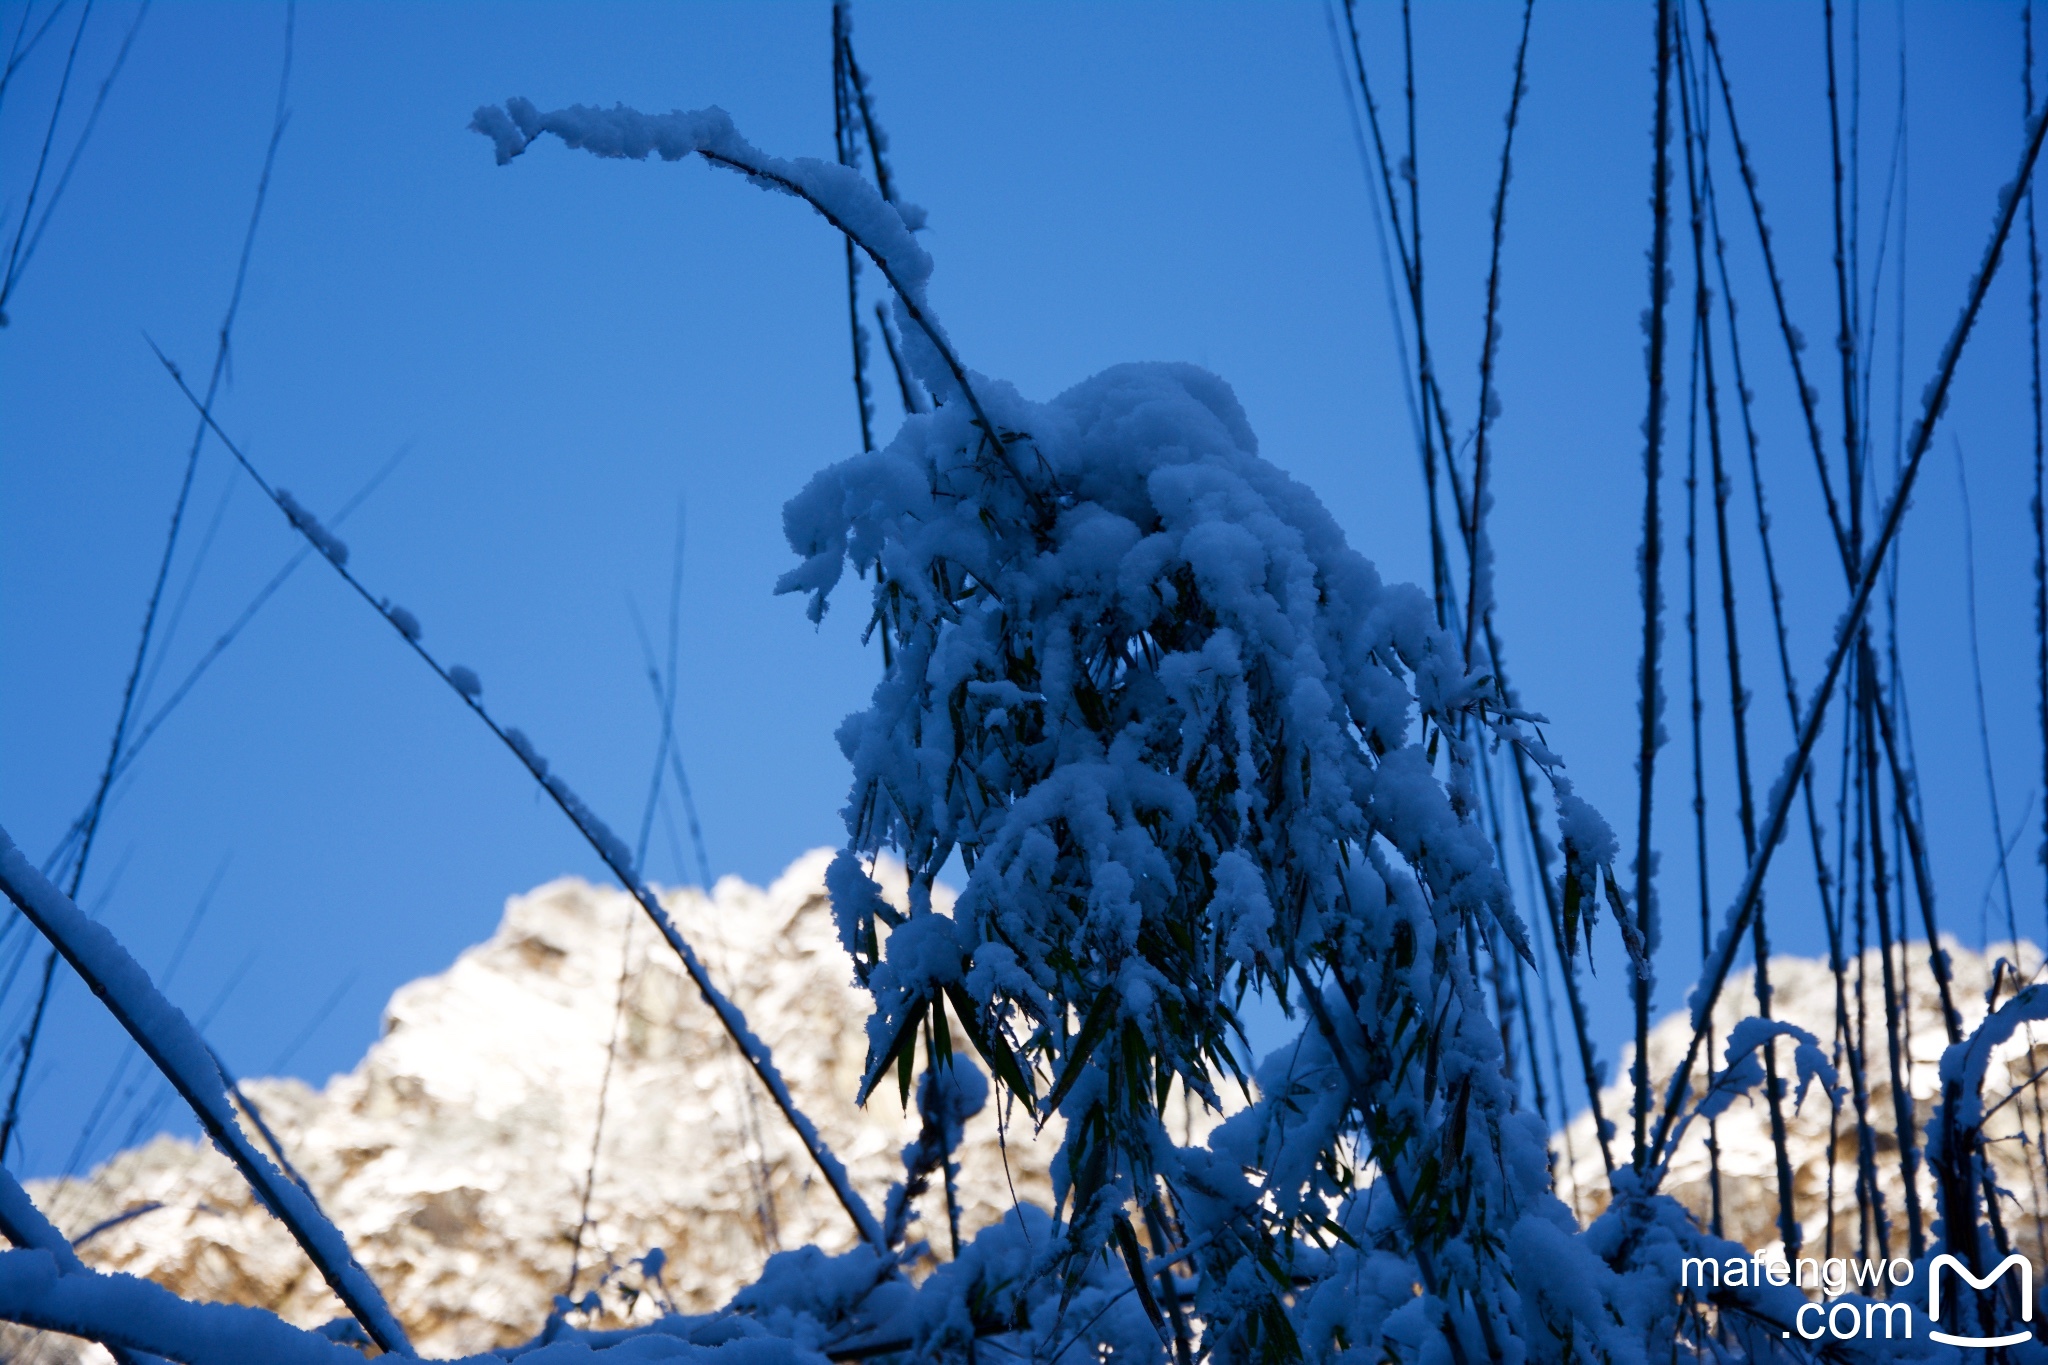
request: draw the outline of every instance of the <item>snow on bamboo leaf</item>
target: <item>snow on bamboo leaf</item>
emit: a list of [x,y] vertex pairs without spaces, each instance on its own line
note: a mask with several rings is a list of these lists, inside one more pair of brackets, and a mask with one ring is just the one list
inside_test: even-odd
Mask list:
[[[848,564],[874,580],[871,629],[883,635],[884,673],[871,706],[838,732],[855,772],[847,848],[827,878],[842,937],[875,1001],[864,1094],[893,1068],[908,1081],[920,1043],[944,1056],[949,1010],[998,1082],[1037,1119],[1065,1117],[1051,1237],[1003,1227],[1012,1289],[956,1281],[929,1309],[952,1320],[959,1292],[1010,1298],[1020,1325],[1058,1296],[1047,1354],[1121,1335],[1097,1311],[1062,1339],[1060,1325],[1104,1265],[1145,1276],[1127,1205],[1196,1269],[1205,1351],[1230,1360],[1300,1351],[1296,1320],[1363,1350],[1441,1336],[1453,1361],[1554,1353],[1548,1345],[1662,1328],[1622,1301],[1620,1280],[1595,1275],[1580,1306],[1524,1303],[1500,1258],[1509,1230],[1532,1218],[1568,1230],[1571,1216],[1548,1190],[1542,1124],[1521,1111],[1469,960],[1490,919],[1525,956],[1528,942],[1477,816],[1482,732],[1533,758],[1565,798],[1558,762],[1473,670],[1421,591],[1384,585],[1313,496],[1264,459],[1229,387],[1189,365],[1119,366],[1042,405],[965,369],[925,304],[931,264],[896,207],[844,166],[769,157],[741,140],[722,111],[540,110],[518,99],[474,117],[505,163],[546,131],[602,157],[701,157],[803,199],[866,252],[894,286],[911,370],[943,404],[908,418],[892,442],[825,471],[785,507],[785,535],[802,562],[779,582],[820,619]],[[1226,1078],[1243,1084],[1235,1003],[1251,988],[1308,1002],[1338,1090],[1306,1125],[1288,1118],[1290,1100],[1259,1098],[1211,1149],[1177,1147],[1160,1119],[1172,1086],[1213,1105]],[[1366,1258],[1385,1295],[1332,1299],[1321,1326],[1288,1303],[1294,1276],[1357,1282],[1345,1246]],[[912,872],[907,915],[884,904],[863,865],[888,847]],[[1611,878],[1612,833],[1586,809],[1581,876]],[[1132,1304],[1126,1353],[1143,1360],[1162,1348],[1164,1324]],[[950,914],[934,908],[932,880],[957,852],[968,883]],[[1370,1162],[1390,1198],[1359,1200],[1354,1162]],[[979,1261],[987,1233],[954,1266]],[[1631,1248],[1597,1253],[1626,1267]]]
[[[1041,1116],[1067,1120],[1054,1186],[1064,1212],[1058,1247],[1084,1256],[1112,1246],[1123,1206],[1167,1191],[1199,1252],[1198,1309],[1218,1332],[1281,1332],[1287,1317],[1263,1265],[1307,1266],[1295,1235],[1349,1208],[1338,1171],[1359,1138],[1402,1188],[1399,1238],[1421,1242],[1400,1294],[1354,1322],[1368,1343],[1416,1288],[1483,1306],[1468,1335],[1467,1359],[1485,1354],[1516,1312],[1495,1258],[1503,1228],[1521,1216],[1567,1217],[1547,1191],[1542,1134],[1502,1077],[1499,1044],[1460,945],[1490,917],[1522,941],[1492,849],[1466,800],[1475,745],[1457,738],[1465,716],[1512,731],[1417,588],[1383,583],[1311,493],[1265,460],[1228,385],[1191,365],[1123,365],[1040,405],[993,381],[978,381],[990,416],[1028,451],[1053,493],[1042,512],[977,463],[975,422],[960,404],[909,417],[891,444],[827,469],[785,507],[785,532],[802,562],[779,583],[820,615],[849,563],[872,582],[873,623],[890,645],[871,704],[838,732],[854,770],[846,849],[829,881],[841,930],[871,992],[869,1084],[911,1057],[940,1000],[958,1010],[995,1076]],[[1202,1150],[1175,1146],[1159,1117],[1173,1083],[1213,1105],[1235,1069],[1233,1001],[1255,988],[1285,999],[1306,971],[1331,980],[1325,1005],[1362,1089],[1346,1088],[1314,1026],[1296,1049],[1307,1072],[1261,1070],[1258,1101]],[[887,915],[862,866],[885,847],[901,853],[913,877],[909,916]],[[1589,807],[1571,799],[1590,877],[1611,858],[1615,839]],[[929,885],[957,849],[968,879],[950,915],[933,908]],[[1451,757],[1447,784],[1426,752],[1442,741]]]

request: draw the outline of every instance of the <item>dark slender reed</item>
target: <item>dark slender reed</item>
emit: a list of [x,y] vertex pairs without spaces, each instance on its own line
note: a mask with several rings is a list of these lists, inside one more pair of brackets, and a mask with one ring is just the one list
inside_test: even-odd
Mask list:
[[[33,257],[90,139],[116,80],[125,65],[137,34],[150,8],[150,0],[143,0],[125,35],[107,74],[103,79],[84,124],[32,232],[23,246],[17,233],[18,256],[12,254],[4,281],[0,279],[0,327],[6,323],[5,306]],[[27,214],[25,210],[21,226],[27,227]]]
[[[1712,907],[1709,880],[1709,858],[1703,746],[1704,703],[1702,699],[1698,620],[1697,512],[1698,504],[1697,463],[1698,397],[1704,311],[1696,313],[1693,328],[1686,473],[1687,525],[1685,541],[1687,572],[1687,608],[1685,616],[1688,648],[1689,715],[1696,874],[1699,903],[1702,958],[1711,950]],[[1723,1218],[1718,1117],[1709,1116],[1705,1144],[1709,1162],[1710,1228],[1716,1236],[1722,1235]],[[1709,1046],[1707,1080],[1710,1087],[1714,1078],[1713,1055]]]
[[18,273],[25,237],[31,221],[75,67],[82,38],[92,13],[93,0],[86,1],[71,43],[53,102],[30,186],[9,251],[4,272],[0,272],[0,323],[5,321],[4,306]]
[[1492,499],[1488,487],[1488,437],[1498,404],[1494,388],[1494,373],[1500,338],[1499,318],[1500,272],[1507,194],[1511,176],[1513,142],[1525,88],[1526,56],[1535,0],[1525,0],[1522,29],[1517,48],[1513,85],[1505,125],[1500,168],[1491,215],[1491,234],[1481,355],[1479,408],[1474,430],[1474,455],[1471,511],[1466,539],[1468,565],[1464,657],[1468,672],[1472,665],[1474,639],[1480,619],[1490,614],[1492,605],[1491,552],[1485,538],[1484,519]]
[[[1870,873],[1874,913],[1878,929],[1885,1008],[1885,1031],[1895,1119],[1895,1132],[1904,1187],[1904,1202],[1908,1228],[1908,1255],[1917,1262],[1926,1251],[1918,1186],[1918,1135],[1907,1059],[1903,1056],[1900,1021],[1908,1006],[1894,980],[1893,943],[1888,897],[1890,885],[1884,850],[1881,791],[1877,766],[1877,743],[1866,725],[1859,736],[1868,797]],[[1867,669],[1857,670],[1866,711],[1876,708],[1876,680]]]
[[31,36],[27,31],[34,4],[24,4],[4,68],[0,68],[0,101],[4,101],[4,96],[14,74],[40,44],[66,7],[68,0],[56,0]]
[[2003,890],[2008,942],[2017,943],[2016,911],[2008,867],[2007,850],[1989,733],[1979,641],[1973,518],[1964,456],[1960,443],[1952,438],[1952,447],[1955,452],[1964,547],[1966,625],[1970,647],[1973,689],[1981,763],[1993,837],[1994,875]]
[[[285,128],[295,32],[295,5],[287,5],[283,59],[273,123],[228,305],[220,327],[214,360],[201,415],[190,446],[161,557],[105,759],[78,842],[78,851],[66,885],[66,895],[76,900],[129,730],[142,674],[189,500],[211,408],[226,373],[233,325],[237,315],[279,145]],[[23,1087],[37,1047],[59,958],[54,945],[45,957],[33,1019],[22,1042],[20,1062],[4,1116],[0,1118],[0,1164],[4,1164],[7,1148],[18,1124]],[[22,243],[19,230],[9,257],[7,280],[0,284],[0,320],[4,320],[6,290],[18,276],[17,257]],[[68,81],[77,46],[76,36],[64,78]],[[92,8],[88,2],[80,22],[80,35]],[[46,137],[42,155],[47,156],[49,145]],[[56,113],[53,109],[51,130],[54,134]],[[23,227],[29,210],[25,205]]]
[[686,504],[679,499],[678,504],[669,599],[667,647],[667,668],[660,700],[661,712],[660,734],[635,849],[635,865],[642,878],[646,878],[646,849],[663,780],[665,761],[674,742],[674,717],[678,676],[677,655],[686,532]]
[[1823,7],[1827,101],[1829,115],[1833,221],[1833,263],[1836,285],[1838,324],[1836,347],[1839,359],[1843,425],[1842,438],[1845,464],[1850,543],[1860,550],[1863,501],[1863,466],[1859,441],[1856,330],[1853,313],[1855,290],[1850,278],[1844,198],[1844,165],[1837,81],[1834,6],[1832,0],[1826,0]]
[[[851,237],[843,239],[853,377],[863,451],[875,449],[872,432],[873,408],[870,383],[867,376],[868,338],[860,313],[858,282],[860,259]],[[858,145],[852,125],[852,99],[848,66],[851,45],[847,32],[850,21],[845,4],[835,4],[832,11],[832,42],[834,135],[838,164],[851,168],[858,166]]]
[[615,1003],[598,1096],[591,1148],[581,1195],[578,1221],[572,1236],[572,1257],[562,1297],[573,1300],[581,1266],[580,1259],[585,1232],[590,1228],[590,1209],[598,1166],[610,1086],[618,1049],[618,1043],[631,985],[632,938],[635,921],[628,913],[623,931],[621,966],[615,993]]
[[1824,673],[1778,782],[1760,835],[1758,856],[1751,862],[1723,935],[1693,995],[1695,1026],[1683,1063],[1674,1073],[1653,1151],[1660,1149],[1677,1114],[1703,1034],[1702,1023],[1724,986],[1737,938],[1746,930],[1774,849],[1783,832],[1793,789],[1806,767],[1852,645],[1862,638],[1861,629],[1881,571],[1895,540],[1940,415],[1945,411],[1954,374],[1998,267],[2020,203],[2016,187],[2032,174],[2048,129],[2048,119],[2036,117],[2023,149],[2013,195],[2002,196],[1990,242],[1968,289],[1965,304],[1944,345],[1896,485],[1886,502],[1872,550],[1840,621]]
[[1648,1055],[1652,982],[1648,967],[1656,946],[1654,898],[1654,855],[1651,844],[1656,749],[1661,746],[1663,699],[1659,656],[1662,632],[1661,555],[1661,469],[1665,398],[1666,307],[1669,291],[1671,81],[1673,62],[1673,15],[1670,0],[1659,0],[1656,13],[1656,79],[1650,273],[1651,300],[1647,357],[1648,385],[1644,463],[1645,498],[1639,563],[1643,620],[1639,681],[1638,818],[1634,867],[1636,932],[1642,944],[1642,958],[1632,978],[1636,1048],[1633,1063],[1634,1164],[1639,1172],[1649,1165],[1648,1120],[1651,1101]]
[[898,385],[900,399],[906,415],[929,411],[929,405],[905,367],[893,328],[883,304],[875,303],[874,309],[878,330]]
[[[174,382],[227,451],[308,542],[318,547],[342,581],[387,622],[405,643],[517,759],[641,907],[680,960],[695,986],[769,1093],[865,1241],[882,1251],[888,1248],[879,1224],[852,1185],[844,1167],[791,1096],[766,1044],[751,1031],[742,1012],[713,983],[694,950],[630,864],[631,854],[519,732],[503,727],[480,702],[480,684],[468,670],[442,663],[421,645],[418,621],[373,594],[346,565],[347,548],[267,481],[211,415],[171,361],[156,352]],[[1000,436],[987,425],[988,439],[1007,455]],[[971,406],[978,407],[971,390],[963,387]]]
[[[2042,859],[2048,862],[2048,518],[2044,518],[2044,443],[2048,443],[2048,432],[2044,432],[2043,370],[2041,312],[2041,258],[2037,227],[2034,177],[2027,178],[2025,187],[2029,274],[2028,307],[2030,346],[2030,386],[2033,444],[2033,493],[2030,507],[2035,543],[2034,572],[2037,685],[2037,705],[2042,738]],[[2028,119],[2036,116],[2033,82],[2032,0],[2021,9],[2025,47],[2025,87]],[[2044,881],[2044,915],[2048,915],[2048,881]]]
[[[1685,138],[1695,289],[1695,341],[1707,428],[1731,725],[1737,780],[1737,812],[1747,860],[1755,855],[1755,817],[1747,722],[1750,697],[1743,678],[1727,504],[1730,493],[1722,443],[1718,385],[1714,365],[1711,298],[1707,283],[1704,205],[1694,158],[1703,166],[1708,152],[1703,118],[1695,128],[1690,81],[1682,77],[1678,82]],[[1773,1039],[1762,1047],[1766,1071],[1766,1096],[1778,1182],[1779,1226],[1787,1257],[1797,1257],[1802,1235],[1794,1210],[1794,1187],[1779,1078],[1776,1043]],[[1772,1018],[1772,991],[1768,968],[1769,951],[1761,900],[1753,925],[1753,978],[1760,1016]],[[1703,956],[1711,948],[1707,909],[1703,906]]]
[[[1438,432],[1444,423],[1431,424],[1436,409],[1432,366],[1423,313],[1419,225],[1411,225],[1404,240],[1404,226],[1379,118],[1377,103],[1372,95],[1356,27],[1355,0],[1346,0],[1345,11],[1356,72],[1372,135],[1381,182],[1416,329],[1415,346],[1420,412],[1420,450],[1431,539],[1432,583],[1439,625],[1447,624],[1448,561],[1438,500],[1436,461]],[[1407,86],[1410,148],[1401,173],[1410,186],[1411,216],[1416,191],[1412,54],[1410,43]],[[1410,17],[1404,4],[1404,34],[1408,33]]]

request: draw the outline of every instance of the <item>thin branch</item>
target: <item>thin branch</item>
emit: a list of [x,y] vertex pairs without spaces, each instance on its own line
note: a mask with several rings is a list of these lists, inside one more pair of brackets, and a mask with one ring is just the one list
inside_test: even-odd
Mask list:
[[813,1123],[800,1111],[774,1063],[769,1047],[751,1031],[742,1012],[715,987],[691,946],[632,866],[632,852],[596,816],[562,778],[554,774],[522,733],[501,726],[480,703],[481,685],[470,671],[441,663],[421,645],[419,624],[410,614],[371,593],[346,566],[346,548],[286,494],[274,489],[206,410],[173,363],[157,352],[169,375],[223,445],[302,536],[315,546],[348,586],[387,622],[406,644],[521,763],[640,906],[682,962],[704,1001],[715,1013],[777,1105],[863,1237],[878,1248],[885,1248],[879,1225]]
[[0,281],[0,325],[5,325],[5,304],[31,260],[85,150],[116,79],[125,65],[134,40],[150,7],[150,0],[143,0],[118,49],[114,61],[100,86],[83,128],[75,142],[62,171],[18,259],[11,261],[6,279]]
[[1492,501],[1488,485],[1488,438],[1497,405],[1493,379],[1499,343],[1500,270],[1507,194],[1511,175],[1513,141],[1526,84],[1525,71],[1534,0],[1525,0],[1522,29],[1517,49],[1511,97],[1506,118],[1499,174],[1491,215],[1491,235],[1481,353],[1479,411],[1474,430],[1474,457],[1470,523],[1467,536],[1468,578],[1464,650],[1465,667],[1469,673],[1478,620],[1492,610],[1491,552],[1485,538],[1484,519]]
[[1644,1171],[1650,1154],[1647,1139],[1651,1089],[1649,1074],[1649,1022],[1652,987],[1648,964],[1656,946],[1654,862],[1651,840],[1656,752],[1662,742],[1663,699],[1660,666],[1662,628],[1661,557],[1661,468],[1665,401],[1666,306],[1669,292],[1670,87],[1672,82],[1674,23],[1670,0],[1657,0],[1657,58],[1653,144],[1653,236],[1650,258],[1651,300],[1647,357],[1648,387],[1644,465],[1645,495],[1639,566],[1643,624],[1639,675],[1638,820],[1634,867],[1636,932],[1643,946],[1643,958],[1632,977],[1636,1049],[1632,1064],[1635,1167]]
[[1704,1031],[1704,1021],[1725,983],[1739,936],[1748,927],[1773,851],[1783,833],[1792,794],[1806,768],[1844,664],[1859,632],[1886,558],[1898,534],[1919,471],[1941,414],[1945,411],[1955,371],[1996,272],[2022,198],[2021,189],[2034,170],[2048,126],[2048,117],[2037,116],[2026,139],[2016,179],[1999,195],[1998,214],[1986,253],[1967,291],[1965,305],[1941,351],[1934,377],[1924,393],[1922,415],[1915,424],[1906,460],[1880,520],[1880,528],[1856,588],[1838,624],[1828,663],[1773,794],[1767,818],[1760,832],[1758,855],[1750,864],[1721,939],[1693,995],[1694,1031],[1682,1064],[1675,1070],[1652,1153],[1658,1155],[1681,1098]]
[[192,1108],[207,1136],[237,1165],[263,1204],[283,1222],[344,1304],[383,1350],[410,1356],[410,1343],[373,1283],[355,1261],[342,1236],[303,1191],[256,1152],[236,1122],[219,1066],[198,1033],[105,929],[87,919],[72,900],[35,871],[4,831],[0,831],[0,888],[45,935]]

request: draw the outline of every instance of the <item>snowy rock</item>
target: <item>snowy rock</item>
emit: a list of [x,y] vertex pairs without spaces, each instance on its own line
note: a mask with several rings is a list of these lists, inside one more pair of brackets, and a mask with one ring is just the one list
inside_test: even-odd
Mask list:
[[[498,931],[443,973],[402,987],[387,1005],[384,1033],[356,1068],[317,1091],[296,1080],[257,1080],[244,1085],[425,1356],[472,1352],[530,1339],[567,1283],[624,958],[627,988],[574,1297],[597,1290],[603,1308],[587,1325],[618,1326],[651,1318],[663,1293],[683,1312],[716,1309],[757,1276],[770,1253],[813,1243],[833,1253],[854,1245],[854,1228],[669,952],[625,893],[564,878],[509,901]],[[765,891],[727,877],[711,895],[671,889],[662,898],[713,974],[771,1046],[790,1087],[877,1211],[902,1171],[899,1153],[921,1126],[888,1085],[857,1110],[869,1001],[839,943],[823,887],[829,852],[807,854]],[[265,1305],[299,1326],[321,1326],[343,1313],[310,1265],[217,1152],[163,1136],[77,1181],[32,1183],[31,1193],[94,1268],[144,1275],[188,1298]],[[999,1141],[994,1103],[967,1121],[959,1189],[963,1238],[998,1219],[1017,1200],[1048,1204],[1056,1130],[1036,1138],[1024,1118]],[[947,1254],[944,1196],[934,1181],[909,1235]],[[628,1263],[663,1249],[659,1287]],[[884,894],[902,904],[903,876],[882,867]]]
[[[1830,1203],[1830,1146],[1833,1150],[1834,1255],[1907,1255],[1908,1223],[1886,1033],[1882,958],[1874,947],[1864,956],[1861,975],[1867,1109],[1875,1136],[1875,1164],[1891,1235],[1890,1250],[1859,1250],[1858,1141],[1849,1065],[1836,1051],[1835,981],[1824,960],[1774,956],[1770,964],[1773,1016],[1811,1032],[1840,1071],[1841,1116],[1831,1140],[1829,1098],[1815,1084],[1795,1114],[1793,1047],[1788,1039],[1777,1044],[1796,1216],[1807,1255],[1825,1255]],[[1767,1103],[1761,1083],[1719,1116],[1711,1135],[1718,1143],[1723,1235],[1755,1252],[1778,1248],[1779,1182]],[[1936,1216],[1934,1185],[1925,1165],[1926,1132],[1940,1095],[1939,1066],[1948,1040],[1925,942],[1914,942],[1892,960],[1895,973],[1903,970],[1907,1045],[1902,1054],[1920,1153],[1918,1192],[1923,1228],[1931,1228]],[[2041,1231],[2034,1213],[2044,1196],[2037,1117],[2031,1103],[2006,1105],[1987,1127],[1988,1147],[1999,1184],[2016,1195],[2000,1209],[2014,1248],[2038,1249]],[[2008,961],[1999,996],[2001,1003],[2042,971],[2042,952],[2031,943],[1991,945],[1983,956],[1944,939],[1951,966],[1953,999],[1966,1036],[1987,1016],[1985,998],[1998,959]],[[1589,1111],[1554,1139],[1557,1193],[1587,1222],[1607,1206],[1607,1184]],[[1708,1123],[1692,1122],[1673,1158],[1663,1187],[1710,1228],[1713,1209]],[[1988,1106],[2048,1062],[2048,1026],[2026,1026],[1993,1053],[1984,1088]],[[1715,1014],[1714,1061],[1718,1073],[1732,1029],[1757,1013],[1753,972],[1744,965],[1732,975]],[[1681,1011],[1658,1023],[1649,1036],[1650,1070],[1659,1100],[1690,1039],[1690,1011]],[[1619,1126],[1613,1153],[1618,1164],[1629,1160],[1629,1053],[1614,1071],[1625,1080],[1603,1090],[1603,1112]],[[1860,1014],[1853,961],[1843,1001],[1852,1034]],[[1694,1069],[1692,1093],[1696,1101],[1706,1084],[1704,1052]]]

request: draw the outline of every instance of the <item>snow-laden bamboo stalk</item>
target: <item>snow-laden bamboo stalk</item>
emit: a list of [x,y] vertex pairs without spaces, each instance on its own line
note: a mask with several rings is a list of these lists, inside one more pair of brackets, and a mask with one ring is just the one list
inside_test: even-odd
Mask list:
[[[1744,682],[1728,513],[1731,486],[1725,468],[1705,240],[1706,206],[1702,188],[1709,149],[1705,107],[1694,110],[1692,63],[1681,27],[1677,86],[1688,184],[1688,216],[1692,246],[1697,382],[1702,391],[1711,480],[1720,603],[1737,792],[1736,808],[1746,859],[1755,856],[1756,820],[1747,720],[1750,695]],[[1780,1085],[1776,1043],[1767,1040],[1762,1046],[1767,1081],[1765,1090],[1778,1186],[1779,1230],[1788,1256],[1796,1256],[1801,1241],[1794,1205],[1795,1192]],[[1772,1018],[1772,995],[1765,919],[1761,905],[1753,923],[1753,977],[1759,1015]],[[1704,867],[1701,872],[1703,956],[1710,950]],[[1696,680],[1693,697],[1696,715],[1699,705]],[[1699,856],[1705,860],[1705,841],[1702,833]],[[1689,568],[1694,547],[1688,535]],[[1696,631],[1696,622],[1689,618],[1688,631]],[[1693,732],[1698,747],[1698,719]]]
[[1756,858],[1752,859],[1718,942],[1691,997],[1694,1030],[1684,1060],[1674,1072],[1651,1151],[1655,1159],[1675,1118],[1712,1009],[1724,985],[1743,932],[1747,930],[1772,854],[1783,835],[1792,797],[1811,757],[1845,661],[1858,641],[1869,603],[1900,527],[1939,419],[1945,411],[1955,372],[1993,279],[2048,129],[2048,118],[2037,114],[2026,137],[2016,178],[2000,191],[1991,238],[1966,293],[1964,305],[1942,348],[1933,377],[1923,394],[1922,412],[1914,427],[1904,465],[1879,519],[1879,529],[1852,596],[1838,621],[1823,677],[1807,707],[1793,747],[1773,788]]
[[191,1107],[207,1135],[240,1170],[259,1199],[286,1226],[336,1294],[381,1348],[399,1355],[412,1355],[409,1341],[378,1290],[356,1262],[340,1232],[328,1221],[308,1194],[261,1155],[239,1128],[224,1080],[210,1050],[181,1012],[163,997],[140,966],[104,927],[88,919],[71,899],[41,875],[0,828],[0,888],[51,943]]
[[1526,86],[1526,58],[1535,0],[1525,0],[1522,27],[1517,49],[1497,182],[1490,218],[1491,232],[1481,350],[1479,407],[1473,435],[1474,450],[1471,506],[1466,535],[1468,574],[1464,639],[1465,661],[1469,670],[1473,661],[1473,645],[1479,621],[1490,614],[1493,600],[1492,553],[1485,531],[1485,516],[1492,503],[1488,482],[1488,439],[1499,404],[1493,384],[1500,337],[1499,315],[1501,264],[1507,196],[1512,170],[1513,143]]
[[373,594],[347,566],[348,548],[285,490],[272,486],[201,404],[174,364],[157,352],[177,386],[247,474],[357,595],[379,614],[528,771],[643,910],[681,961],[704,1002],[711,1008],[806,1149],[864,1240],[879,1246],[880,1226],[853,1186],[844,1167],[791,1095],[765,1042],[753,1033],[742,1012],[718,989],[669,914],[640,877],[631,849],[595,814],[518,729],[502,726],[481,703],[482,683],[470,668],[442,663],[421,644],[422,626],[409,610]]
[[580,105],[543,113],[526,99],[514,97],[501,106],[481,106],[469,126],[492,140],[499,164],[507,164],[544,133],[553,133],[569,145],[601,157],[643,160],[652,154],[670,162],[697,155],[710,164],[737,171],[760,186],[800,197],[860,248],[884,275],[914,333],[906,328],[906,343],[914,336],[926,346],[938,368],[920,364],[915,350],[910,361],[928,385],[944,384],[965,400],[974,415],[983,445],[1035,507],[1045,510],[1044,495],[1018,464],[1011,437],[993,424],[969,375],[928,303],[925,289],[933,263],[912,236],[913,221],[922,222],[922,214],[886,200],[849,168],[808,158],[782,159],[759,151],[737,132],[726,112],[716,107],[651,116],[621,105],[609,111]]
[[1635,1028],[1632,1106],[1635,1168],[1646,1170],[1650,1156],[1647,1140],[1651,1091],[1648,1052],[1652,982],[1649,966],[1657,947],[1655,855],[1651,845],[1656,755],[1664,740],[1661,647],[1663,630],[1661,481],[1665,419],[1666,309],[1670,288],[1670,192],[1671,88],[1674,78],[1674,14],[1670,0],[1658,0],[1656,15],[1656,85],[1653,120],[1652,246],[1650,252],[1650,301],[1646,355],[1648,394],[1644,424],[1644,510],[1638,560],[1642,614],[1641,651],[1638,674],[1638,791],[1633,906],[1616,906],[1617,916],[1633,913],[1642,956],[1631,981]]

